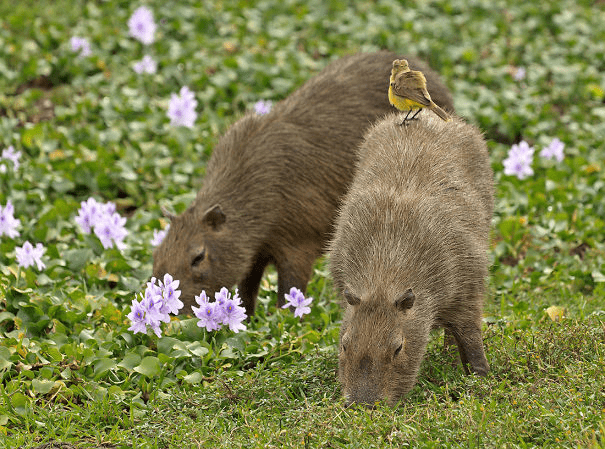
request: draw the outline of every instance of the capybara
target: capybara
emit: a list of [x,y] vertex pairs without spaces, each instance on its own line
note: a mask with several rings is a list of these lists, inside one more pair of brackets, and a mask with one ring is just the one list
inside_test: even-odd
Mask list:
[[[331,233],[337,206],[353,176],[357,148],[368,125],[392,110],[387,95],[392,61],[400,56],[388,51],[353,55],[335,61],[264,115],[249,112],[233,124],[218,142],[207,165],[205,178],[195,200],[185,212],[172,219],[171,226],[164,240],[154,252],[153,276],[160,278],[167,272],[180,281],[185,313],[189,313],[195,296],[204,290],[211,295],[222,287],[230,288],[236,283],[248,316],[253,313],[259,286],[265,267],[274,263],[278,274],[278,305],[285,304],[284,295],[292,286],[304,291],[311,275],[314,261],[324,250]],[[418,60],[406,56],[411,66],[424,71],[433,101],[453,112],[451,95],[436,73]]]
[[339,377],[346,401],[371,405],[383,399],[393,406],[413,387],[428,343],[430,330],[445,327],[455,338],[464,368],[484,376],[490,369],[484,353],[481,331],[482,305],[488,268],[488,238],[493,209],[493,175],[484,138],[476,128],[455,117],[448,123],[431,114],[421,114],[406,126],[400,126],[403,115],[391,114],[369,129],[361,146],[358,167],[350,188],[345,196],[336,221],[334,237],[330,243],[329,262],[335,286],[343,293],[345,310],[340,334]]

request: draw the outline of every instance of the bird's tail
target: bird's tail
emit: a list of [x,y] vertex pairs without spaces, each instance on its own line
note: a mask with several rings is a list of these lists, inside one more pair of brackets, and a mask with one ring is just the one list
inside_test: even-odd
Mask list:
[[450,121],[451,119],[448,113],[443,110],[443,109],[433,102],[431,100],[431,105],[430,103],[429,108],[439,116],[442,120],[446,121]]

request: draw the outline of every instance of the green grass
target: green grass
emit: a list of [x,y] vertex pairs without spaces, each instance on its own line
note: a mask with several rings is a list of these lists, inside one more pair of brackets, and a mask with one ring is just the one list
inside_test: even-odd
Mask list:
[[[139,3],[63,1],[0,3],[0,151],[11,144],[22,153],[20,170],[0,175],[0,206],[11,200],[22,225],[18,239],[0,238],[0,447],[99,447],[293,447],[367,448],[372,447],[574,447],[605,448],[605,49],[605,2],[440,1],[403,4],[394,0],[354,2],[296,1],[148,2],[159,25],[155,43],[146,48],[127,35],[127,20]],[[205,163],[217,139],[237,117],[260,99],[279,101],[339,55],[383,48],[418,55],[435,67],[452,91],[458,112],[486,133],[496,179],[497,195],[490,255],[492,263],[485,313],[484,340],[492,372],[485,378],[464,375],[451,354],[444,352],[441,333],[434,334],[416,386],[399,407],[345,408],[336,378],[340,309],[323,260],[319,260],[307,292],[316,299],[311,313],[301,322],[288,311],[276,309],[276,273],[270,270],[263,281],[259,307],[246,332],[205,334],[192,319],[173,320],[160,338],[131,334],[126,317],[132,299],[151,275],[153,230],[165,226],[159,206],[180,212],[188,206],[203,178]],[[80,202],[90,197],[115,202],[130,232],[125,250],[104,250],[96,237],[82,235],[74,221]],[[186,84],[196,93],[199,115],[194,129],[171,128],[165,115],[170,95]],[[533,176],[523,180],[504,175],[502,162],[511,146],[523,139],[536,148]],[[26,240],[46,245],[46,270],[18,270],[14,250]],[[540,159],[538,154],[555,136],[566,144],[564,162]],[[160,64],[156,75],[136,75],[131,63],[149,52]],[[73,34],[90,39],[93,56],[77,59],[68,46]],[[565,308],[565,318],[554,323],[544,311],[552,305]],[[519,67],[526,68],[526,78],[516,82],[511,75]]]

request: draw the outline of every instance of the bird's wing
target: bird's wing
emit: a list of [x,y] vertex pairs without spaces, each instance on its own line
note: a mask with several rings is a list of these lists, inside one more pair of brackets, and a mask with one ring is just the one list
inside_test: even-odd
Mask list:
[[431,102],[431,99],[425,86],[426,83],[423,78],[418,76],[418,72],[412,71],[404,72],[397,75],[394,82],[391,85],[395,94],[401,97],[407,98],[425,106],[429,106]]

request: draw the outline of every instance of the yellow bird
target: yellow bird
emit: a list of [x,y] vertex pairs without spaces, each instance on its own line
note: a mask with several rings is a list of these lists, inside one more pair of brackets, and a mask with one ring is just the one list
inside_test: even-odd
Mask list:
[[[390,103],[400,111],[409,111],[400,125],[401,125],[416,118],[422,108],[427,107],[438,115],[442,120],[447,121],[451,120],[448,114],[441,108],[433,102],[426,88],[426,79],[422,72],[410,70],[407,59],[398,59],[393,61],[388,96]],[[416,109],[418,109],[412,117],[408,118],[411,112]]]

